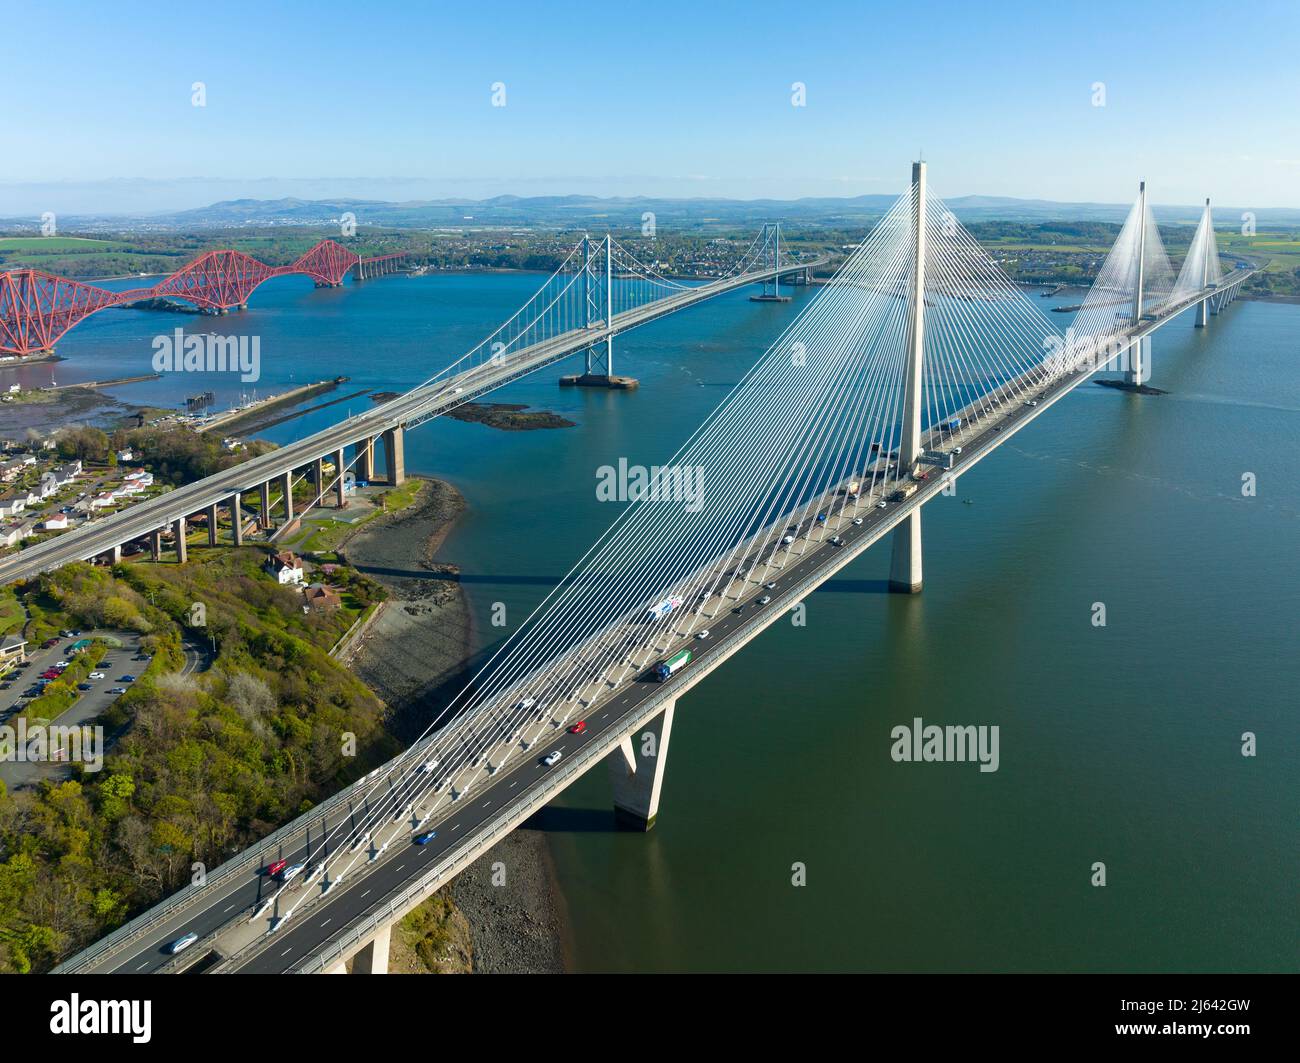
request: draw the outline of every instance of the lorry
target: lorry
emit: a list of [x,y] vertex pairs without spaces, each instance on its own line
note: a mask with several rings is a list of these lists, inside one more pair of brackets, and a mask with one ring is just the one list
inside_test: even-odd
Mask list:
[[903,501],[910,497],[917,489],[916,483],[905,483],[896,490],[890,496],[890,501],[897,502]]
[[682,605],[684,600],[680,595],[671,595],[648,609],[645,618],[648,622],[654,622],[667,616],[674,610]]
[[857,497],[860,491],[860,482],[856,480],[850,480],[843,489],[843,494],[849,497]]
[[684,649],[660,662],[655,669],[655,675],[658,681],[663,682],[667,680],[687,665],[693,658],[692,652],[688,649]]
[[943,423],[942,427],[950,431],[954,431],[958,429],[962,426],[963,421],[961,417],[955,417]]

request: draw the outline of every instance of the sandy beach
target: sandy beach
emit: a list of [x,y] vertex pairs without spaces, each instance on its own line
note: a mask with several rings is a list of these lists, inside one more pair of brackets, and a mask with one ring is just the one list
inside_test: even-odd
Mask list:
[[[392,597],[364,637],[353,659],[352,669],[388,706],[388,727],[397,738],[408,743],[419,735],[465,681],[473,643],[472,621],[453,566],[438,562],[436,554],[466,505],[458,492],[443,481],[428,480],[410,508],[369,522],[343,543],[340,551],[350,564],[385,585]],[[525,827],[517,830],[463,872],[449,887],[452,904],[469,926],[469,960],[459,960],[460,949],[451,949],[457,962],[438,965],[439,969],[497,973],[556,972],[564,970],[564,918],[547,843],[543,832]],[[401,970],[427,971],[411,950],[406,950]],[[454,922],[439,912],[442,924]]]

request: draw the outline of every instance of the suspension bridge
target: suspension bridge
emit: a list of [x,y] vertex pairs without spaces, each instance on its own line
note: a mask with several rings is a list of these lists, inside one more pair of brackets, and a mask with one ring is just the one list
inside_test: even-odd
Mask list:
[[606,763],[619,822],[643,831],[654,825],[663,785],[677,699],[875,543],[890,538],[892,590],[913,594],[922,587],[921,510],[971,468],[1098,371],[1121,370],[1136,388],[1150,372],[1148,337],[1188,309],[1201,327],[1233,300],[1252,270],[1221,271],[1208,203],[1180,270],[1171,268],[1142,190],[1081,309],[1064,335],[1022,294],[928,188],[925,164],[915,164],[910,187],[835,275],[663,468],[703,469],[705,490],[687,503],[662,489],[632,502],[407,751],[61,966],[60,971],[333,973],[385,971],[391,925],[587,771]]
[[101,310],[156,298],[171,298],[188,302],[206,312],[220,314],[246,308],[250,295],[261,284],[274,277],[297,274],[308,276],[320,287],[339,287],[350,270],[358,280],[391,273],[405,252],[365,258],[332,240],[323,240],[288,265],[273,267],[241,251],[219,250],[207,252],[152,287],[113,291],[34,269],[22,269],[0,272],[0,354],[28,356],[52,353],[58,340],[75,325]]

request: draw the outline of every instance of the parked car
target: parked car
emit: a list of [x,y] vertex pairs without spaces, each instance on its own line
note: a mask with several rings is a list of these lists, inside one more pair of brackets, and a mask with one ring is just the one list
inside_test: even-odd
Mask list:
[[127,688],[123,687],[115,687],[109,689],[108,693],[116,695],[126,694]]
[[127,683],[134,682],[136,677],[130,674],[125,674],[119,677],[119,682]]
[[106,677],[104,672],[100,671],[94,671],[89,674],[88,678],[94,680],[100,680]]

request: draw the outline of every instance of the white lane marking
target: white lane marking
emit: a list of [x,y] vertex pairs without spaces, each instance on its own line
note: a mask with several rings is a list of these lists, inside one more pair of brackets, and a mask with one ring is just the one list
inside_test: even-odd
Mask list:
[[149,961],[145,961],[136,968],[137,972],[147,966]]
[[364,897],[368,895],[368,894],[372,891],[368,889],[362,894],[361,894],[359,899]]
[[518,780],[514,780],[516,781],[511,782],[510,787],[512,788],[518,784]]
[[318,925],[322,928],[332,921],[332,917],[326,919]]
[[283,951],[281,954],[282,957],[286,955],[293,950],[293,946],[290,947]]
[[228,912],[236,906],[233,904],[223,909],[223,913]]

